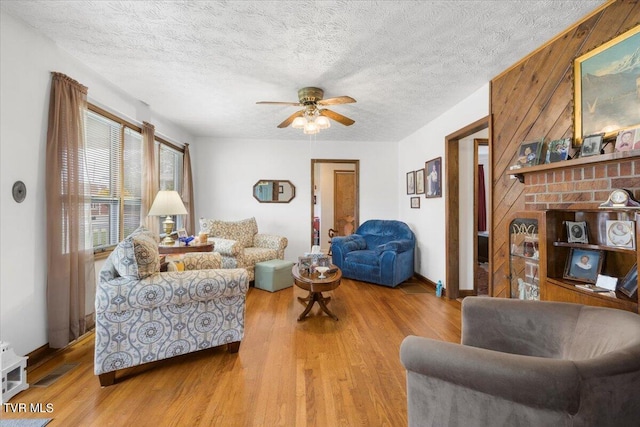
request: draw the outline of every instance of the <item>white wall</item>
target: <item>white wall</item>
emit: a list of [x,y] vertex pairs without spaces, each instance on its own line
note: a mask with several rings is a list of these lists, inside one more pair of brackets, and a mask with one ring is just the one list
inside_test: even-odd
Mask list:
[[[59,71],[87,86],[89,100],[135,122],[148,121],[156,125],[157,132],[172,141],[191,142],[191,137],[187,132],[155,114],[149,106],[132,98],[58,48],[54,43],[38,34],[19,20],[0,12],[0,90],[1,94],[0,115],[0,225],[0,340],[11,342],[17,354],[26,354],[47,343],[46,324],[46,245],[45,214],[45,156],[51,71]],[[12,184],[20,179],[27,185],[27,196],[22,204],[15,203],[11,195]]]
[[[415,268],[416,272],[434,282],[441,280],[446,288],[445,273],[446,261],[445,246],[445,202],[446,182],[443,182],[443,198],[422,198],[420,209],[410,209],[410,196],[406,194],[405,178],[407,172],[425,167],[425,162],[438,157],[443,157],[442,170],[444,175],[446,161],[444,157],[446,136],[488,115],[489,111],[489,83],[481,88],[440,116],[399,142],[397,183],[396,192],[400,195],[399,218],[408,224],[415,233],[418,241]],[[450,260],[450,262],[459,262],[459,260]]]
[[[394,219],[398,217],[397,170],[397,144],[392,142],[315,141],[307,139],[301,134],[300,141],[258,140],[241,140],[198,138],[192,149],[192,159],[197,216],[226,220],[236,220],[256,216],[259,232],[285,235],[289,241],[285,254],[286,259],[294,261],[311,247],[311,217],[312,201],[311,180],[311,159],[341,159],[360,160],[360,224],[369,218]],[[290,180],[296,187],[296,196],[289,204],[272,204],[258,203],[252,196],[252,187],[260,179]]]

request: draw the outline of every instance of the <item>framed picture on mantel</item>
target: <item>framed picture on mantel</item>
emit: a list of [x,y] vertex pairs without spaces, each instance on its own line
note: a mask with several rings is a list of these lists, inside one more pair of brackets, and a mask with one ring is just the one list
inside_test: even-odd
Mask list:
[[575,59],[574,64],[574,139],[578,144],[584,136],[604,132],[606,139],[616,135],[619,130],[640,124],[638,113],[640,109],[640,99],[637,95],[637,62],[633,61],[635,53],[640,45],[640,25]]

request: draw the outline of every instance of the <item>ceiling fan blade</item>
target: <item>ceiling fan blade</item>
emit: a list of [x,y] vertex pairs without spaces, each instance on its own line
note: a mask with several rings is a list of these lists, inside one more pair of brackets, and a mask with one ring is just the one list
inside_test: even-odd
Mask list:
[[355,121],[347,117],[333,111],[326,109],[321,109],[319,112],[320,115],[325,116],[346,126],[349,126],[355,123]]
[[317,101],[318,106],[319,105],[334,105],[351,103],[355,103],[357,101],[351,97],[347,96],[339,96],[341,97],[337,97],[329,98]]
[[262,101],[258,101],[260,102],[256,102],[256,104],[262,104],[277,105],[296,106],[301,106],[303,105],[298,102],[280,102]]
[[277,126],[279,128],[285,128],[289,126],[293,121],[295,118],[303,116],[304,110],[300,110],[290,116]]

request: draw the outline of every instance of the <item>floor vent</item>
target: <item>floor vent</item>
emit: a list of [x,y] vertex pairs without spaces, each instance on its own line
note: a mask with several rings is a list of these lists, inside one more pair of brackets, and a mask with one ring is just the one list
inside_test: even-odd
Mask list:
[[65,374],[78,366],[80,364],[63,364],[55,369],[51,372],[32,385],[34,387],[47,387],[52,384]]

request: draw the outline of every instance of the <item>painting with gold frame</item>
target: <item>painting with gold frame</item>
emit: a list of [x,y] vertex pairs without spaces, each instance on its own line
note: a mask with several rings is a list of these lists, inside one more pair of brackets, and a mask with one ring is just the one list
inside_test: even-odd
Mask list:
[[616,135],[622,129],[639,125],[637,112],[640,108],[640,81],[638,77],[640,70],[639,61],[633,59],[640,42],[640,25],[632,29],[583,55],[574,60],[574,140],[579,144],[584,136],[604,132],[606,139]]

